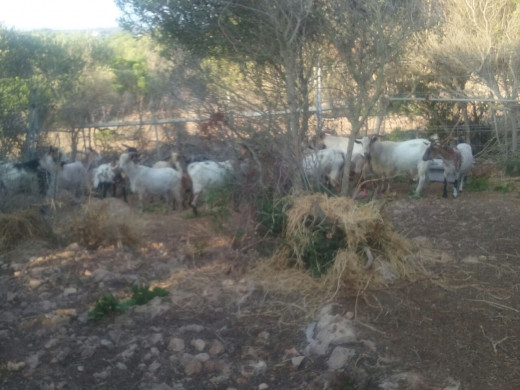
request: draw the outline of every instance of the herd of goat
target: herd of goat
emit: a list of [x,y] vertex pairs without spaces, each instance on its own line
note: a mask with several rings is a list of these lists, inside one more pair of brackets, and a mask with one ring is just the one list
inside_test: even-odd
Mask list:
[[[0,162],[0,192],[12,194],[28,188],[28,183],[35,183],[42,196],[54,197],[62,190],[70,191],[76,198],[95,189],[104,198],[109,191],[115,197],[119,189],[126,202],[127,198],[127,182],[131,192],[137,195],[141,210],[146,196],[159,196],[175,208],[179,205],[192,208],[196,214],[201,195],[209,187],[225,183],[227,178],[245,174],[243,161],[228,160],[223,163],[201,158],[197,161],[185,161],[177,152],[172,152],[167,161],[158,161],[151,167],[140,164],[140,154],[136,148],[129,147],[120,155],[118,160],[101,164],[101,155],[89,148],[81,161],[67,161],[65,154],[59,148],[49,147],[40,158],[22,163]],[[447,197],[447,182],[453,183],[453,196],[463,189],[464,176],[469,172],[474,162],[470,145],[460,142],[455,148],[424,139],[415,139],[401,142],[381,141],[375,136],[357,139],[352,146],[351,161],[345,162],[350,139],[327,134],[323,134],[314,140],[313,145],[304,151],[302,165],[304,178],[309,182],[314,181],[320,185],[327,185],[336,190],[340,190],[344,169],[350,169],[351,175],[361,181],[374,177],[376,181],[389,187],[388,180],[397,175],[406,173],[419,177],[415,193],[420,194],[428,181],[428,172],[432,160],[436,159],[444,168],[444,181],[443,196]]]

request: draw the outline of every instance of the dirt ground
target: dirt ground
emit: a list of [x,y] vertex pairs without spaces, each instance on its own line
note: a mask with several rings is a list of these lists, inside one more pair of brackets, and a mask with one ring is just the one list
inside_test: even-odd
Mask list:
[[[302,297],[265,291],[249,272],[251,266],[262,261],[262,256],[269,246],[245,227],[254,225],[243,215],[235,214],[223,230],[216,229],[210,216],[190,218],[190,211],[167,213],[156,211],[140,215],[145,224],[142,247],[135,251],[110,246],[93,252],[74,243],[61,249],[42,241],[26,241],[0,257],[0,389],[380,389],[391,367],[392,372],[416,373],[418,381],[385,388],[404,389],[515,390],[520,388],[520,207],[518,192],[464,192],[456,199],[442,199],[440,184],[430,184],[423,198],[411,199],[402,191],[385,202],[384,215],[392,221],[396,230],[422,248],[426,276],[414,282],[397,282],[388,288],[365,292],[363,296],[337,296],[335,301],[337,312],[354,314],[356,329],[368,348],[344,369],[329,371],[326,357],[304,355],[306,329],[313,316],[301,307]],[[86,317],[96,300],[109,292],[124,300],[136,283],[165,288],[170,295],[91,324]],[[358,367],[366,376],[359,380]]]

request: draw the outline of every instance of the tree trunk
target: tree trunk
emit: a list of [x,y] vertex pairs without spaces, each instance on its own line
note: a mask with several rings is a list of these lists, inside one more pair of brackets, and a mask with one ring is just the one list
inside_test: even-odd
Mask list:
[[511,107],[510,116],[511,114],[511,129],[512,133],[511,140],[511,151],[513,155],[517,153],[518,147],[518,115],[520,107],[517,105],[515,105]]
[[297,192],[303,190],[303,184],[301,179],[300,170],[302,162],[299,117],[298,107],[297,90],[296,86],[298,77],[296,65],[296,59],[293,53],[290,49],[282,51],[285,70],[287,103],[289,110],[288,119],[288,123],[291,147],[290,155],[294,156],[292,169],[294,181],[294,188]]
[[464,122],[465,136],[465,142],[471,145],[470,128],[468,116],[467,103],[462,102],[464,103],[460,103],[460,109],[461,109]]
[[30,96],[29,121],[23,153],[25,159],[29,160],[35,157],[35,153],[36,147],[37,142],[40,131],[40,113],[38,99],[39,101],[39,89],[38,84],[31,92]]
[[345,157],[345,163],[343,173],[341,191],[341,196],[348,196],[350,188],[350,171],[352,155],[353,150],[355,141],[360,131],[361,127],[361,123],[357,122],[355,123],[351,123],[352,127],[351,132],[349,136],[349,143],[346,156]]

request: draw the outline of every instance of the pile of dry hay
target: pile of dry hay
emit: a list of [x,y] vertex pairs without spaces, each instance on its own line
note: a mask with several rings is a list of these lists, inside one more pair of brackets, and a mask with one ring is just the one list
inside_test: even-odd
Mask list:
[[[329,198],[321,193],[305,196],[292,199],[292,206],[287,212],[287,221],[284,234],[285,244],[269,261],[263,263],[258,270],[264,285],[268,288],[306,292],[311,295],[323,293],[330,296],[341,292],[354,292],[358,294],[366,289],[386,286],[398,279],[414,280],[420,269],[413,261],[412,244],[394,231],[392,225],[382,217],[379,209],[374,203],[360,204],[350,198],[340,197]],[[309,243],[315,245],[320,240],[311,242],[313,235],[318,229],[323,240],[331,239],[340,245],[335,248],[328,247],[332,254],[317,251],[317,256],[330,257],[331,262],[320,278],[312,277],[308,270],[310,265],[305,261],[306,249]]]
[[82,207],[79,213],[67,223],[63,223],[62,229],[65,228],[64,235],[67,235],[69,240],[76,242],[90,249],[97,249],[101,247],[113,245],[119,247],[124,247],[135,249],[138,247],[141,241],[141,234],[142,224],[140,220],[130,208],[118,200],[107,198],[100,201],[92,201]]
[[6,251],[11,249],[18,243],[24,240],[37,238],[48,239],[54,238],[52,227],[44,218],[40,211],[36,206],[31,208],[23,209],[14,211],[7,214],[0,214],[0,252]]

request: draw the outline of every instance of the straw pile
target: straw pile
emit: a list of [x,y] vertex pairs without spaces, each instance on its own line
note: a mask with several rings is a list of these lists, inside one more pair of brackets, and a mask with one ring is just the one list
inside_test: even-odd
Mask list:
[[11,249],[18,243],[26,239],[43,238],[45,239],[53,237],[53,232],[51,226],[43,217],[38,208],[33,207],[27,209],[19,210],[6,214],[0,214],[0,252],[6,251]]
[[124,205],[120,202],[108,198],[101,201],[88,203],[87,205],[83,206],[81,211],[70,223],[65,225],[71,240],[79,243],[90,249],[96,249],[107,246],[114,245],[120,247],[137,248],[141,241],[140,235],[142,227],[142,224],[139,219],[128,206]]
[[316,293],[320,291],[335,294],[341,290],[345,292],[352,291],[357,293],[368,288],[379,288],[388,285],[398,279],[413,279],[418,272],[418,267],[411,262],[412,247],[410,243],[393,230],[392,225],[382,217],[379,209],[372,203],[360,204],[349,198],[341,197],[328,198],[325,194],[314,194],[293,199],[292,206],[287,212],[287,222],[284,233],[285,244],[270,260],[261,266],[262,277],[275,284],[282,285],[290,289]]

